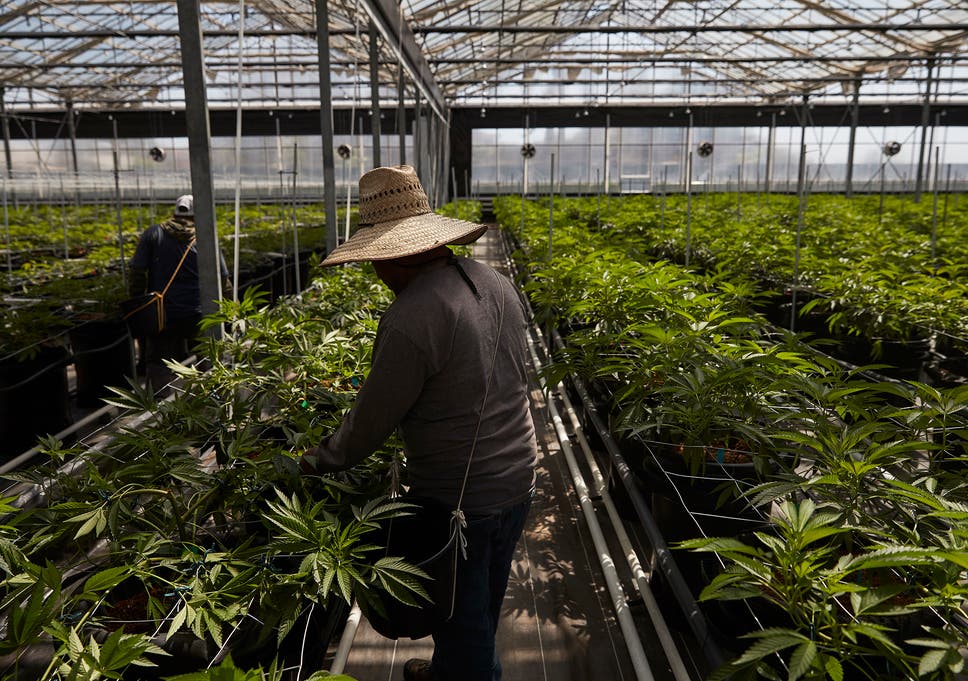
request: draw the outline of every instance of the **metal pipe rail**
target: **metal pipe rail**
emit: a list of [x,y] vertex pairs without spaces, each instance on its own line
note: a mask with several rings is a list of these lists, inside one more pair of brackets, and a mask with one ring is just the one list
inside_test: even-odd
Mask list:
[[[582,407],[603,443],[625,489],[635,512],[653,548],[660,569],[702,650],[707,663],[714,668],[720,667],[725,661],[722,651],[712,637],[703,614],[682,575],[654,519],[629,467],[611,433],[599,415],[582,382],[574,376],[569,377],[582,403]],[[502,231],[506,254],[520,247],[509,233]],[[555,330],[550,341],[552,347],[565,345],[560,336]],[[513,262],[506,257],[509,271],[516,271]]]
[[[585,436],[577,413],[567,393],[564,383],[560,382],[554,387],[572,426],[572,430],[584,455],[586,464],[592,476],[596,493],[601,499],[632,574],[638,591],[653,624],[655,631],[676,681],[692,681],[662,613],[650,587],[649,580],[636,553],[628,534],[608,491],[608,486]],[[541,345],[546,357],[550,355],[543,341]]]
[[641,681],[655,681],[648,662],[625,595],[603,533],[595,512],[587,485],[579,468],[562,420],[554,404],[553,397],[541,377],[541,362],[536,347],[536,342],[532,336],[536,332],[533,328],[527,335],[528,345],[538,380],[542,388],[548,395],[547,405],[550,418],[554,427],[570,472],[576,493],[599,559],[615,612],[618,619],[637,679]]

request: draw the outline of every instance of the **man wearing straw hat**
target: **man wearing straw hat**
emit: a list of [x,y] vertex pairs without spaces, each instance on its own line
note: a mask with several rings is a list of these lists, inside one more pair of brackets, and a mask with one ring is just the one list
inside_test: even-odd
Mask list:
[[459,561],[453,616],[433,632],[435,647],[432,661],[409,660],[404,667],[404,681],[500,681],[501,668],[495,648],[495,636],[514,548],[520,535],[534,491],[536,447],[528,397],[524,307],[512,283],[487,265],[453,255],[447,245],[471,244],[485,232],[487,227],[434,214],[412,167],[375,168],[359,180],[359,230],[324,260],[325,265],[371,260],[379,277],[397,296],[382,317],[374,344],[372,368],[353,406],[336,432],[301,457],[303,472],[329,472],[348,469],[374,452],[397,427],[405,441],[410,492],[459,510],[466,522],[467,555]]

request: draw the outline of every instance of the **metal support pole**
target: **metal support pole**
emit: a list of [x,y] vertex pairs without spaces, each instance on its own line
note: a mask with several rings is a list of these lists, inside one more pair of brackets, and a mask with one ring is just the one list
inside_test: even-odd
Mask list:
[[380,105],[379,78],[379,51],[378,40],[379,32],[372,20],[369,24],[370,93],[371,97],[371,127],[373,150],[373,163],[374,167],[382,166],[380,146],[381,132]]
[[602,188],[600,184],[600,170],[596,168],[596,187],[598,188],[597,197],[596,224],[598,229],[601,229],[601,204]]
[[849,133],[847,165],[845,179],[845,192],[848,199],[853,197],[853,179],[855,158],[856,136],[857,129],[859,122],[859,90],[862,82],[860,78],[854,79],[854,89],[851,106],[851,115]]
[[[447,203],[450,199],[446,177],[448,170],[451,166],[450,130],[451,124],[451,111],[448,107],[446,122],[440,120],[439,131],[439,147],[442,158],[440,168],[442,180],[439,184],[441,191],[441,197],[438,206]],[[467,190],[469,193],[469,186]]]
[[935,58],[929,58],[926,65],[927,71],[926,75],[924,100],[922,106],[921,129],[921,138],[919,148],[919,152],[918,163],[916,172],[914,201],[919,204],[923,187],[924,171],[924,166],[927,147],[927,137],[930,120],[930,114],[932,83],[935,65]]
[[298,144],[294,142],[293,149],[293,156],[291,202],[291,217],[293,236],[294,270],[295,274],[295,283],[293,293],[297,294],[301,291],[302,285],[300,266],[300,253],[296,207],[298,167]]
[[[75,176],[79,171],[78,165],[76,129],[75,120],[75,114],[72,100],[68,99],[66,102],[66,119],[69,137],[72,165],[72,170]],[[115,125],[115,136],[116,134],[116,123]]]
[[3,220],[6,245],[6,260],[8,273],[12,272],[12,264],[11,241],[7,193],[7,175],[2,175],[2,198]]
[[554,204],[555,198],[554,185],[555,163],[556,156],[553,151],[550,156],[550,173],[551,180],[549,184],[549,222],[548,249],[547,258],[549,263],[551,262],[553,253],[553,236],[554,214]]
[[414,160],[415,170],[419,178],[423,179],[422,170],[422,155],[421,151],[423,142],[423,136],[421,128],[422,113],[421,98],[419,88],[415,88],[415,95],[414,111],[413,126],[414,148]]
[[118,242],[120,254],[120,259],[122,282],[123,290],[127,290],[127,280],[122,217],[122,201],[119,178],[120,172],[119,159],[117,121],[112,119],[113,139],[112,151],[115,198],[116,218],[118,233]]
[[405,82],[404,81],[404,69],[400,64],[398,76],[398,95],[397,118],[396,122],[399,139],[399,162],[402,166],[406,164],[406,113],[404,95]]
[[691,110],[688,116],[688,125],[684,141],[684,154],[683,159],[684,163],[683,176],[683,191],[687,191],[691,187],[692,177],[691,157],[693,133],[693,122],[694,116]]
[[[177,4],[185,100],[185,115],[189,149],[191,185],[194,201],[200,296],[203,315],[215,312],[222,296],[220,263],[214,200],[214,191],[211,167],[211,145],[207,98],[202,49],[199,0],[177,0]],[[222,335],[221,325],[215,324],[206,333],[218,337]]]
[[774,151],[776,120],[776,112],[771,113],[771,122],[769,127],[766,154],[766,163],[764,183],[764,192],[767,196],[771,193],[774,158]]
[[690,148],[686,158],[686,186],[685,188],[687,200],[687,210],[685,230],[685,251],[684,264],[687,268],[690,264],[691,250],[691,221],[692,199],[692,167],[693,153]]
[[790,331],[795,332],[797,309],[797,295],[799,283],[799,269],[801,245],[801,236],[804,220],[806,198],[805,194],[806,180],[806,142],[805,144],[808,111],[808,95],[803,95],[803,107],[801,117],[801,131],[800,154],[798,172],[798,217],[796,237],[794,268],[794,276],[792,290]]
[[610,194],[610,119],[610,114],[606,114],[605,120],[604,139],[603,161],[604,167],[604,190],[606,194]]
[[[527,156],[523,156],[524,160],[523,166],[522,187],[522,196],[528,193],[529,185],[529,161]],[[524,144],[526,147],[529,142],[530,131],[529,124],[529,115],[525,113],[524,126]]]
[[[316,0],[317,46],[319,63],[320,101],[320,115],[322,146],[322,155],[324,179],[324,204],[326,227],[326,245],[327,253],[331,253],[336,248],[338,241],[338,230],[336,206],[335,162],[333,132],[330,63],[328,6],[328,0]],[[362,159],[362,146],[358,151]]]
[[935,272],[938,268],[936,259],[937,243],[938,205],[939,199],[939,182],[940,160],[940,147],[935,147],[934,171],[933,186],[933,199],[931,237],[931,259]]
[[5,88],[0,85],[0,124],[2,124],[2,129],[4,148],[4,155],[6,167],[6,177],[12,179],[13,175],[12,164],[12,158],[10,142],[10,134],[9,119],[6,111],[5,100]]

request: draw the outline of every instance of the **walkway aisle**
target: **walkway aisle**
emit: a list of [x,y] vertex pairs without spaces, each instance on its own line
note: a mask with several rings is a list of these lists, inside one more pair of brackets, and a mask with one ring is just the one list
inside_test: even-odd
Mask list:
[[[567,469],[553,431],[546,418],[545,402],[540,390],[532,385],[532,408],[538,437],[539,457],[536,494],[526,530],[516,552],[498,638],[505,681],[633,681],[635,677],[609,602],[608,595],[591,539],[580,514]],[[429,659],[433,648],[431,639],[391,641],[376,634],[363,620],[344,672],[361,681],[401,681],[403,663],[414,656]],[[474,257],[503,270],[500,235],[492,229],[474,246]]]

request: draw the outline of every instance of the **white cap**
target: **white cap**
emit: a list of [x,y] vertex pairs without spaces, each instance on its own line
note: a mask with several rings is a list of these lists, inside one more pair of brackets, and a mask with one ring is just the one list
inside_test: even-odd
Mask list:
[[175,203],[174,216],[194,217],[193,195],[183,195],[178,198]]

